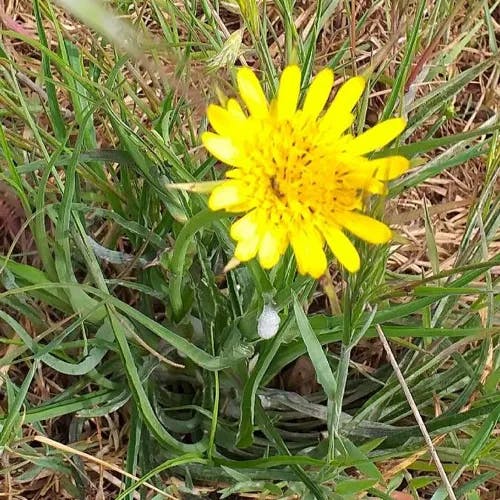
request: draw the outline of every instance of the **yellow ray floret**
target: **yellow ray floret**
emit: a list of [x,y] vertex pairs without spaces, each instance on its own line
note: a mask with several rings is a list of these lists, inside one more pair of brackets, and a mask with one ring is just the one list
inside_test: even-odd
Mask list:
[[400,156],[371,160],[364,156],[385,146],[402,133],[406,124],[400,117],[383,121],[356,137],[346,133],[354,121],[352,111],[365,89],[365,79],[356,76],[343,84],[325,111],[333,85],[334,77],[330,69],[321,70],[310,84],[301,109],[298,109],[302,75],[298,66],[288,66],[282,73],[276,98],[269,102],[254,72],[248,68],[241,68],[237,74],[238,90],[246,112],[235,99],[229,99],[225,107],[210,105],[207,111],[209,121],[215,132],[205,132],[202,137],[203,144],[212,155],[232,167],[226,174],[227,179],[213,189],[209,199],[209,208],[243,214],[231,227],[231,237],[236,241],[235,258],[242,262],[257,258],[265,269],[274,267],[290,245],[295,255],[299,272],[317,278],[326,271],[325,242],[340,263],[351,273],[360,269],[360,256],[347,233],[373,244],[385,244],[391,239],[391,231],[385,224],[362,213],[366,196],[370,194],[385,194],[385,182],[403,174],[409,167],[409,160]]

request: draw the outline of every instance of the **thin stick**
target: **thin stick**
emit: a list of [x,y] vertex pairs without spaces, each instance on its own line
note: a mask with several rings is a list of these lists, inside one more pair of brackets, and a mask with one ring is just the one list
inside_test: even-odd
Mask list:
[[456,497],[439,457],[423,420],[419,413],[418,408],[414,400],[389,344],[380,325],[376,324],[376,329],[387,355],[391,365],[402,388],[406,398],[410,406],[425,441],[438,470],[440,476],[451,500],[456,500]]
[[[140,479],[134,475],[113,464],[100,459],[99,458],[88,454],[82,451],[63,444],[41,435],[35,435],[32,439],[36,441],[58,449],[63,452],[72,455],[77,455],[85,459],[95,463],[103,467],[114,471],[135,481],[139,481]],[[150,483],[144,482],[143,484],[152,490],[169,499],[176,500],[176,498],[169,494],[160,490]]]

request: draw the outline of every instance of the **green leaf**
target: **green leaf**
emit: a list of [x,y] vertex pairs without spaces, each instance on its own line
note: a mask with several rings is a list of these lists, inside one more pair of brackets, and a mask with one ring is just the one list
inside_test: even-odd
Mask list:
[[424,96],[416,100],[409,106],[408,111],[419,110],[411,116],[407,132],[409,133],[423,122],[426,118],[434,113],[442,106],[444,102],[466,86],[472,80],[485,71],[499,60],[500,55],[495,55],[466,70],[461,72],[455,77]]
[[[456,494],[457,498],[462,498],[466,495],[473,492],[475,489],[480,487],[489,481],[498,476],[497,471],[488,471],[474,477],[470,480],[466,482],[456,489]],[[478,495],[477,498],[481,498]]]
[[[87,408],[93,408],[97,405],[108,402],[116,393],[108,390],[99,390],[88,394],[84,394],[74,397],[63,394],[38,406],[26,410],[22,423],[28,424],[40,422],[50,419],[74,413]],[[0,416],[0,423],[5,422],[6,416]]]
[[348,495],[360,492],[365,491],[373,486],[377,483],[377,479],[349,479],[341,482],[338,482],[335,488],[335,492],[340,495]]
[[197,454],[191,453],[187,453],[166,461],[145,474],[137,481],[133,483],[117,496],[115,500],[123,500],[151,478],[172,467],[178,467],[186,464],[199,463],[203,464],[208,462],[204,459],[200,458]]
[[409,483],[413,488],[418,489],[423,488],[429,485],[430,484],[441,481],[440,480],[440,478],[436,476],[418,476],[420,477],[415,477],[411,479]]
[[174,318],[178,321],[181,319],[184,312],[184,308],[181,291],[183,279],[185,275],[184,269],[185,265],[187,251],[190,243],[196,233],[213,222],[222,218],[231,215],[223,212],[213,212],[207,209],[193,216],[183,227],[177,238],[170,264],[172,275],[169,288],[170,292],[170,302],[172,307]]
[[265,375],[268,368],[284,338],[286,331],[286,325],[282,324],[279,331],[271,340],[266,343],[264,348],[260,354],[257,362],[245,384],[241,398],[240,411],[240,417],[237,442],[238,446],[243,448],[251,446],[253,442],[253,437],[256,393]]
[[169,448],[184,452],[195,452],[200,453],[206,450],[207,446],[207,442],[206,438],[194,444],[185,444],[175,439],[165,428],[159,420],[154,411],[138,373],[135,361],[129,346],[124,330],[131,327],[125,327],[126,323],[121,319],[117,315],[112,308],[108,306],[108,316],[122,356],[124,367],[132,394],[142,416],[146,424],[154,436],[162,443]]
[[485,135],[489,135],[500,129],[500,123],[489,126],[481,126],[470,131],[447,135],[443,137],[434,138],[398,146],[394,148],[388,148],[372,154],[372,158],[378,158],[390,156],[399,155],[411,158],[436,149],[448,146],[452,146],[469,139],[473,139]]
[[488,416],[474,436],[469,442],[465,450],[463,451],[461,461],[463,465],[472,465],[474,461],[478,458],[482,450],[490,438],[496,427],[497,423],[500,418],[500,403]]
[[324,389],[325,393],[329,399],[334,399],[336,391],[337,384],[327,358],[323,350],[322,346],[315,333],[311,327],[303,310],[295,295],[294,296],[294,312],[298,328],[312,363],[313,363],[318,381]]
[[25,402],[28,391],[31,383],[38,367],[38,363],[34,362],[31,366],[20,387],[13,401],[11,398],[13,395],[13,391],[9,391],[10,395],[8,402],[9,407],[7,417],[3,419],[2,426],[0,432],[0,450],[11,441],[10,440],[14,438],[13,434],[17,431],[16,427],[20,427],[23,423],[23,419],[19,412]]
[[398,69],[394,83],[388,100],[384,108],[382,116],[382,120],[388,119],[394,112],[397,100],[403,92],[407,77],[412,65],[413,59],[417,49],[417,44],[419,40],[420,28],[427,1],[421,0],[418,5],[415,17],[410,25],[410,31],[407,36],[407,42],[405,48],[405,53],[402,62],[398,65]]
[[[42,53],[42,67],[43,71],[44,87],[47,94],[47,100],[49,115],[54,131],[55,137],[62,141],[66,135],[66,126],[63,119],[57,97],[57,92],[52,75],[50,59],[46,53]],[[38,35],[41,43],[48,48],[49,46],[46,35],[40,10],[39,0],[33,0],[33,8],[35,16]]]
[[345,448],[345,449],[350,460],[353,460],[357,469],[364,475],[368,478],[372,478],[380,482],[383,478],[382,474],[376,466],[367,456],[362,450],[354,445],[350,440],[343,436],[342,440],[342,444]]

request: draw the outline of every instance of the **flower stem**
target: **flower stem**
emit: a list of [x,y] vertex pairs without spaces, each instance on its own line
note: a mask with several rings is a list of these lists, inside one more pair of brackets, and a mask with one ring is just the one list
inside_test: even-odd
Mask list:
[[336,378],[337,382],[337,391],[333,400],[328,402],[329,436],[329,453],[328,460],[330,461],[334,460],[336,452],[335,449],[335,438],[340,439],[340,427],[342,411],[342,406],[346,385],[352,346],[348,345],[342,344],[339,364],[337,368]]
[[350,357],[352,349],[352,330],[351,326],[352,320],[352,312],[351,289],[347,282],[343,303],[343,339],[338,367],[336,373],[337,389],[333,400],[328,402],[328,417],[329,445],[328,460],[331,461],[335,459],[336,452],[335,445],[335,439],[340,440],[340,427],[342,411],[342,407],[349,367]]
[[181,320],[183,309],[183,304],[181,291],[186,254],[190,243],[197,232],[214,221],[230,215],[222,212],[213,212],[209,210],[203,210],[192,217],[182,229],[178,235],[171,260],[171,266],[172,276],[169,287],[170,296],[170,300],[175,321]]

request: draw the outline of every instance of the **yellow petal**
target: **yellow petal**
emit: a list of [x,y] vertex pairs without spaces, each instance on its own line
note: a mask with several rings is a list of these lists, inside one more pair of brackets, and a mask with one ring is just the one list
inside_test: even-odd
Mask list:
[[259,232],[257,212],[256,213],[255,209],[233,223],[230,230],[230,234],[233,239],[237,241],[248,239],[254,236]]
[[255,208],[256,206],[255,200],[250,198],[247,198],[246,200],[241,203],[240,203],[233,205],[229,208],[227,210],[235,213],[240,212],[248,212]]
[[240,261],[243,262],[250,260],[256,256],[258,250],[259,242],[259,237],[255,236],[255,237],[240,241],[236,246],[234,254],[234,257]]
[[399,136],[406,126],[406,121],[401,118],[393,118],[381,122],[352,140],[346,147],[346,151],[350,152],[357,155],[362,155],[381,148],[386,145],[398,136]]
[[210,104],[207,109],[207,116],[210,123],[216,132],[222,136],[233,137],[238,137],[241,133],[241,129],[245,122],[245,118],[239,118],[232,113],[218,105]]
[[272,99],[269,104],[269,115],[273,117],[277,117],[278,116],[277,111],[277,99]]
[[225,174],[226,178],[231,179],[240,179],[242,178],[244,174],[242,170],[239,168],[234,168],[236,169],[231,169],[226,171]]
[[285,248],[284,241],[286,238],[285,232],[276,227],[266,231],[262,236],[260,243],[258,256],[261,266],[266,269],[269,269],[276,265]]
[[242,157],[238,149],[230,138],[221,136],[211,132],[204,132],[201,137],[203,145],[211,154],[221,161],[232,166],[237,166],[241,163]]
[[229,180],[218,186],[213,190],[209,198],[208,205],[211,210],[215,211],[223,209],[230,209],[237,205],[245,202],[249,199],[245,187],[241,182],[234,180]]
[[316,119],[323,109],[329,97],[333,84],[334,77],[332,69],[325,68],[316,75],[311,84],[307,92],[303,108],[304,114],[312,118]]
[[277,99],[277,114],[279,119],[288,119],[295,113],[297,106],[300,91],[301,73],[299,67],[295,65],[292,65],[285,68],[281,76]]
[[322,228],[323,234],[330,249],[341,265],[343,265],[349,272],[353,273],[358,271],[360,267],[360,259],[357,250],[347,236],[339,229],[333,226],[323,227]]
[[364,189],[365,191],[373,194],[382,195],[386,195],[388,192],[387,188],[384,182],[381,181],[377,179],[371,179],[367,184]]
[[352,212],[344,212],[337,222],[340,224],[353,234],[362,239],[370,243],[377,244],[387,243],[391,239],[392,235],[390,228],[383,223],[368,216]]
[[326,257],[323,248],[323,242],[320,233],[313,227],[309,227],[305,229],[298,228],[290,234],[290,240],[296,259],[299,273],[304,274],[309,274],[314,278],[319,278],[325,272],[327,265]]
[[358,76],[349,79],[343,84],[337,92],[326,114],[331,114],[334,116],[350,113],[360,98],[364,90],[366,83],[365,78]]
[[250,68],[245,67],[238,70],[237,77],[239,92],[249,111],[253,115],[257,117],[264,117],[268,115],[268,103],[258,79],[254,73]]
[[323,130],[328,133],[329,138],[332,140],[339,138],[352,124],[354,120],[354,115],[351,113],[338,113],[334,110],[332,113],[330,107],[323,117],[320,119],[319,124],[320,130]]
[[359,168],[361,169],[350,172],[344,176],[344,181],[350,186],[355,189],[360,189],[368,193],[377,194],[387,194],[387,189],[384,183],[373,177],[373,171],[370,169]]
[[233,98],[230,98],[227,102],[227,108],[228,112],[232,114],[236,118],[244,119],[247,117],[246,116],[237,100]]
[[390,156],[390,157],[369,161],[369,165],[375,169],[375,175],[377,179],[384,181],[395,179],[403,174],[409,169],[410,163],[407,158],[400,156]]

